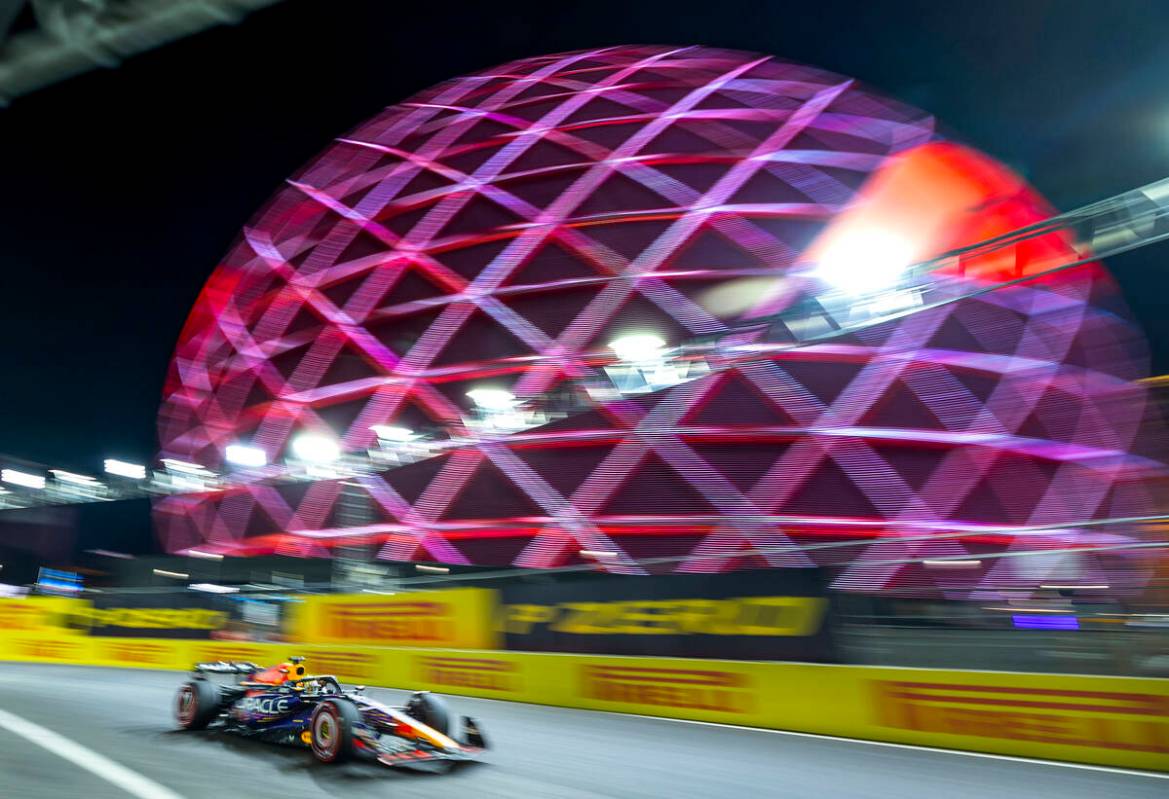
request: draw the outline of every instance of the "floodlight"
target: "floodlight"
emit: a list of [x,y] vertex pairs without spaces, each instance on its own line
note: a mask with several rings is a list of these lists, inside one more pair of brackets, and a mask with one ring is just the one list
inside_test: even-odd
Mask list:
[[0,471],[0,481],[11,484],[27,488],[38,489],[44,489],[47,480],[42,476],[28,473],[13,469],[4,469]]
[[621,337],[611,342],[609,346],[620,360],[632,363],[643,363],[662,359],[666,342],[656,334],[634,334]]
[[828,285],[844,293],[858,295],[869,294],[896,287],[902,275],[913,259],[913,247],[909,241],[896,233],[878,228],[866,228],[843,235],[828,245],[816,266],[815,274]]
[[341,457],[341,449],[336,440],[331,437],[316,433],[301,433],[292,440],[291,447],[292,453],[296,459],[309,463],[318,464],[331,463]]
[[238,466],[258,468],[267,465],[267,456],[264,450],[256,447],[240,444],[231,444],[226,447],[225,454],[225,459],[228,463]]
[[478,388],[467,392],[467,396],[483,411],[492,412],[510,411],[516,404],[516,397],[508,390],[493,388]]
[[104,464],[104,469],[106,473],[116,476],[130,479],[139,480],[145,479],[147,475],[146,467],[143,465],[130,463],[114,459],[105,459]]

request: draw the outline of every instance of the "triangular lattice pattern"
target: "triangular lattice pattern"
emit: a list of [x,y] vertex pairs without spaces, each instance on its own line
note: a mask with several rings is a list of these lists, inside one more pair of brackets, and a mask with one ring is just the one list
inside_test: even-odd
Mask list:
[[[593,371],[609,339],[649,328],[674,344],[721,331],[731,322],[704,307],[704,293],[732,279],[784,272],[887,158],[934,141],[932,118],[829,73],[752,54],[700,48],[621,47],[524,60],[446,83],[391,108],[338,141],[290,181],[251,222],[206,286],[178,342],[159,423],[163,454],[219,467],[227,445],[244,439],[281,460],[292,434],[328,428],[352,451],[372,445],[371,425],[396,424],[424,431],[462,432],[469,388],[503,386],[521,398],[538,397]],[[876,564],[906,556],[950,556],[1012,546],[1011,539],[978,530],[1001,525],[1054,524],[1144,510],[1150,500],[1132,476],[1147,465],[1130,455],[1143,396],[1132,384],[1141,342],[1115,308],[1105,272],[1092,266],[1060,279],[996,292],[863,333],[557,422],[549,426],[362,480],[370,518],[352,531],[335,482],[279,489],[257,487],[225,499],[171,498],[158,502],[157,519],[171,549],[208,544],[227,551],[320,554],[339,536],[372,536],[386,558],[549,566],[577,562],[582,548],[639,557],[678,555],[680,571],[866,562],[843,570],[841,586],[879,588],[901,583],[947,586],[919,570]],[[1038,199],[1026,193],[991,211],[1007,230],[1046,213]],[[969,529],[960,541],[906,543],[905,532]],[[776,555],[775,548],[860,537],[867,544]],[[614,569],[641,571],[618,557]]]

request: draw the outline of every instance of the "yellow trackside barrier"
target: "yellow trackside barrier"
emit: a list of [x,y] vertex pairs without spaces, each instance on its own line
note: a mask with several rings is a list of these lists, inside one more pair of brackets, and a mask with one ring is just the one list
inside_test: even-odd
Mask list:
[[393,683],[403,687],[572,707],[679,718],[1030,757],[1169,771],[1169,680],[804,664],[488,652],[431,652],[401,653],[407,667]]
[[0,599],[0,636],[8,634],[48,634],[59,636],[84,633],[84,629],[79,629],[68,623],[79,609],[88,607],[89,603],[84,600],[60,597],[37,597],[18,599]]
[[130,636],[133,630],[156,630],[164,636],[168,630],[192,631],[200,635],[226,629],[230,615],[222,610],[193,607],[95,607],[94,603],[86,599],[61,597],[32,597],[21,599],[0,599],[0,635],[14,632],[60,636],[82,636],[106,631],[113,635]]
[[305,654],[311,672],[336,674],[342,681],[569,707],[614,711],[1098,764],[1169,771],[1169,680],[1130,678],[840,666],[809,664],[509,652],[494,650],[492,593],[469,588],[425,594],[306,597],[292,628],[306,644],[260,644],[217,640],[90,636],[77,626],[89,604],[81,600],[51,598],[0,600],[0,660],[184,670],[196,661],[243,660],[265,663],[280,662],[292,654]]
[[92,639],[81,636],[55,636],[43,634],[31,634],[11,633],[4,631],[0,636],[0,660],[8,660],[38,662],[53,662],[75,664],[88,664],[95,662],[92,647]]
[[911,744],[1133,768],[1169,771],[1169,680],[1155,679],[677,659],[318,644],[258,644],[192,640],[67,636],[0,630],[0,660],[186,670],[195,661],[242,660],[273,664],[293,654],[306,655],[309,673],[330,673],[347,682],[560,706],[708,721]]
[[[733,661],[445,650],[358,650],[344,657],[369,657],[361,681],[398,687],[560,706],[670,717],[1039,758],[1169,771],[1169,680]],[[379,664],[385,670],[377,681],[368,677]]]
[[288,645],[239,643],[198,640],[75,636],[63,637],[43,633],[29,634],[0,630],[0,660],[159,669],[186,670],[198,661],[243,660],[265,663],[282,661],[290,654]]

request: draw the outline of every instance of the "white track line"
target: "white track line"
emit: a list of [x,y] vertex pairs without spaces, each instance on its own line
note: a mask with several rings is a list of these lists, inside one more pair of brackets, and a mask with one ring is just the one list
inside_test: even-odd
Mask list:
[[1116,767],[989,753],[865,739],[851,738],[822,734],[761,728],[704,721],[661,717],[638,714],[619,714],[640,718],[725,728],[755,732],[827,740],[862,745],[922,751],[939,754],[998,760],[1027,764],[1086,770],[1157,779],[1169,779],[1169,773],[1154,772]]
[[180,795],[166,787],[98,753],[55,732],[16,715],[0,710],[0,727],[43,748],[47,751],[69,761],[140,799],[183,799]]

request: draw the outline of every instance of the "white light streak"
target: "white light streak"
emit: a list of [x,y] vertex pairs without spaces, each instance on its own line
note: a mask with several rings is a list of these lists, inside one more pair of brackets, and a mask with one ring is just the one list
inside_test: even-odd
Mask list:
[[611,342],[609,346],[620,360],[632,363],[645,363],[663,360],[666,342],[660,337],[651,333],[643,334],[633,334],[621,337]]
[[147,475],[145,466],[139,464],[135,464],[115,459],[105,459],[104,464],[104,470],[109,474],[130,479],[139,480],[145,479]]
[[292,454],[298,459],[307,463],[316,464],[332,463],[340,458],[341,452],[340,446],[336,440],[328,436],[316,433],[302,433],[293,439],[291,445]]
[[816,266],[815,274],[832,287],[848,294],[863,295],[894,288],[913,259],[913,246],[908,240],[890,231],[875,227],[850,232],[829,244]]
[[44,477],[13,469],[4,469],[0,471],[0,481],[13,485],[34,489],[42,489],[46,486],[46,481]]
[[380,440],[397,443],[406,443],[411,441],[418,437],[418,434],[405,427],[389,425],[376,425],[370,428]]
[[467,392],[467,396],[482,410],[490,412],[503,412],[511,410],[516,404],[516,397],[507,390],[495,388],[477,388]]
[[212,472],[204,466],[179,460],[167,458],[163,458],[162,462],[169,471],[199,476],[213,476]]
[[193,583],[188,586],[192,590],[221,594],[237,593],[240,589],[238,587],[221,585],[210,583]]
[[62,470],[50,469],[51,473],[57,481],[61,482],[89,488],[96,488],[100,486],[100,482],[96,478],[89,476],[70,472]]
[[267,456],[265,451],[259,448],[242,444],[231,444],[226,447],[225,458],[228,463],[238,466],[256,468],[265,466],[267,462]]

